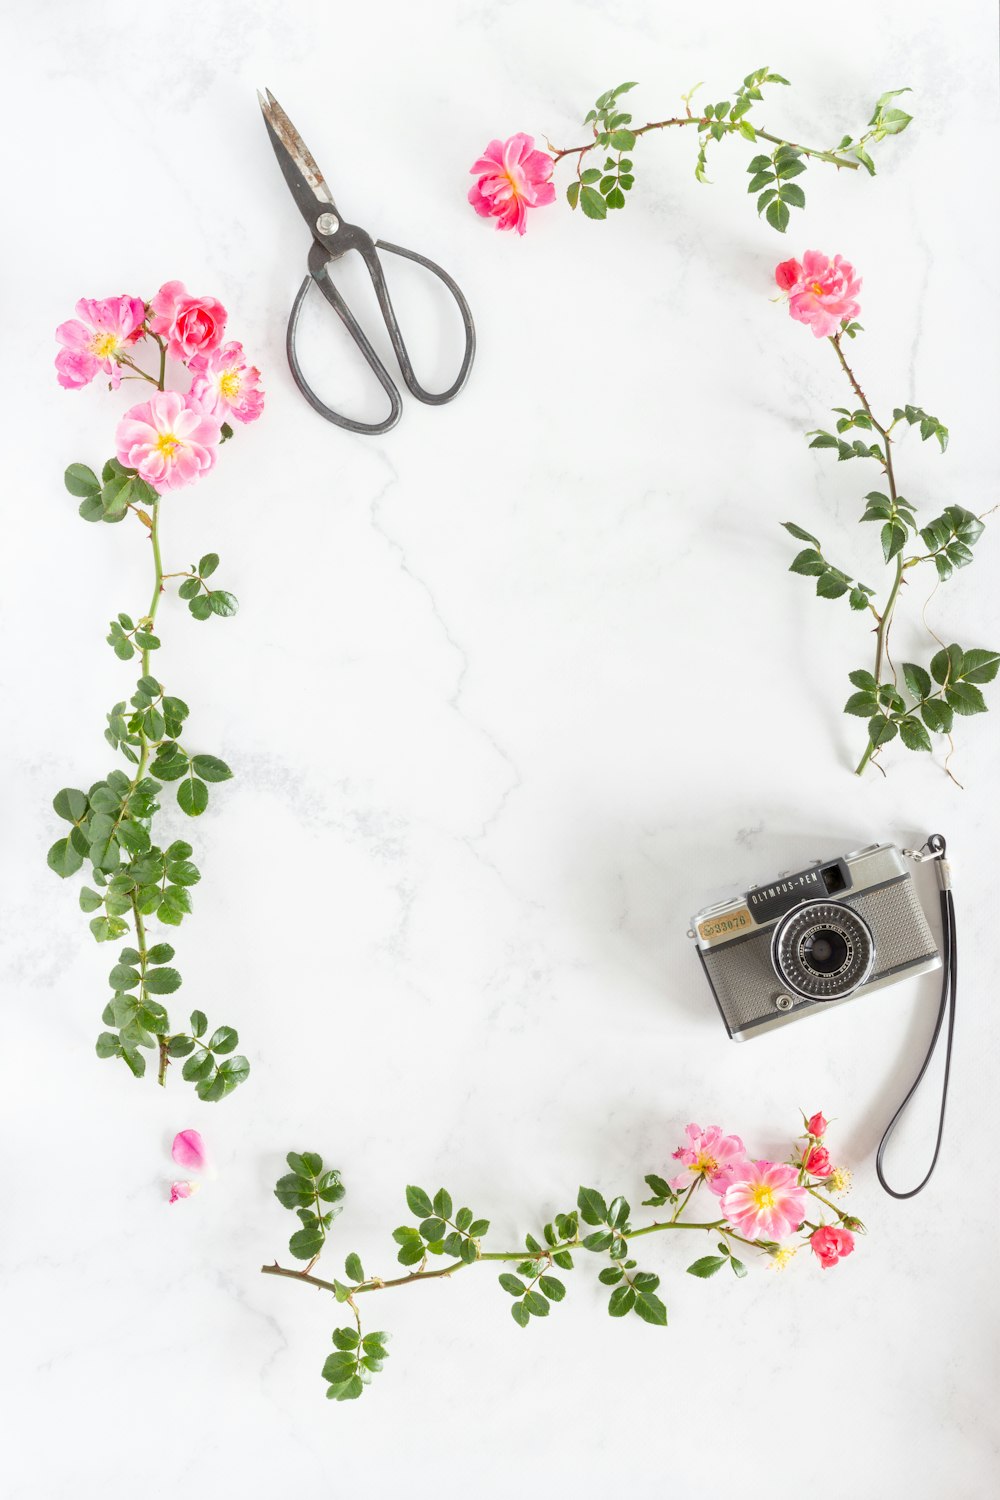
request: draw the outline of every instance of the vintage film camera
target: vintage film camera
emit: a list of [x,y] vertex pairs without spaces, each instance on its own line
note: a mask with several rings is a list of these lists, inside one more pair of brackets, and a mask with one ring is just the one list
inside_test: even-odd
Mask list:
[[891,844],[874,844],[849,854],[787,875],[704,910],[692,918],[690,931],[730,1038],[740,1041],[908,977],[941,967],[941,957],[917,895],[904,852]]

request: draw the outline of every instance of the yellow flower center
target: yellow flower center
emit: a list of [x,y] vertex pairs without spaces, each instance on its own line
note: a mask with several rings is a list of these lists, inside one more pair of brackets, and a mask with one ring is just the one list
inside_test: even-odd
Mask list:
[[240,389],[240,379],[237,370],[228,370],[220,377],[219,388],[222,395],[231,400],[238,396]]
[[695,1173],[699,1173],[708,1176],[714,1175],[718,1170],[718,1161],[705,1152],[700,1152],[692,1169]]
[[118,341],[116,335],[110,333],[96,334],[91,344],[91,351],[98,358],[108,358],[113,355],[117,347]]
[[162,454],[165,459],[169,460],[175,450],[179,445],[179,440],[171,433],[165,433],[158,436],[156,444],[157,451]]
[[812,289],[815,295],[820,296],[824,295],[824,288],[818,281],[812,282]]
[[764,1184],[755,1184],[751,1190],[751,1196],[757,1210],[773,1209],[775,1205],[775,1198],[773,1188]]

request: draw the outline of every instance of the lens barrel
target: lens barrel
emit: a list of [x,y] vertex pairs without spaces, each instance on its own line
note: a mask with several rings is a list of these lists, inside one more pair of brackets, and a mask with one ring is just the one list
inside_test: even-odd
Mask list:
[[794,908],[777,924],[772,937],[771,956],[775,972],[787,987],[802,998],[820,1002],[845,998],[865,983],[871,974],[875,959],[874,937],[866,922],[847,904],[829,901],[804,903]]

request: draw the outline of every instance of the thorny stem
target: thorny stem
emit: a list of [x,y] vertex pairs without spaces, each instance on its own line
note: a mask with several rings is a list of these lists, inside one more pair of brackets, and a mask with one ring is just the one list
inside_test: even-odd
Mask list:
[[[803,146],[755,127],[756,137],[778,146],[788,146],[808,157],[828,162],[839,168],[858,169],[860,163],[837,153]],[[637,137],[653,131],[690,125],[706,126],[712,123],[708,118],[691,114],[648,123],[630,132]],[[577,155],[582,158],[599,144],[594,140],[583,145],[570,148],[550,148],[553,160],[556,164],[566,156]]]
[[[446,1278],[470,1265],[488,1261],[499,1262],[513,1262],[544,1259],[551,1263],[555,1254],[581,1247],[578,1238],[562,1241],[539,1252],[523,1249],[508,1251],[481,1251],[474,1262],[458,1260],[431,1271],[419,1270],[400,1277],[386,1279],[371,1277],[351,1289],[351,1298],[360,1293],[408,1285],[427,1280]],[[692,1230],[720,1234],[754,1248],[767,1250],[768,1241],[747,1239],[733,1231],[724,1219],[707,1222],[682,1222],[673,1219],[663,1222],[655,1222],[630,1231],[627,1236],[628,1240],[669,1230]],[[316,1258],[303,1270],[282,1266],[276,1263],[261,1266],[261,1274],[282,1277],[302,1282],[322,1290],[336,1292],[335,1283],[310,1274]]]
[[[892,440],[890,432],[875,416],[867,397],[844,354],[842,346],[842,333],[838,332],[829,340],[862,408],[883,440],[884,468],[894,515],[896,510],[897,493],[892,454]],[[881,685],[883,665],[887,655],[888,639],[904,571],[904,560],[901,548],[896,554],[894,579],[885,606],[880,615],[876,611],[877,625],[874,669],[873,673],[877,686]],[[854,773],[861,776],[877,747],[870,737],[868,745]]]

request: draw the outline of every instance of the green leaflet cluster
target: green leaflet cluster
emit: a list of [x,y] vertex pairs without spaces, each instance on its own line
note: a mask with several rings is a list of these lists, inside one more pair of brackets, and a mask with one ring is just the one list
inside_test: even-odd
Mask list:
[[967,718],[988,711],[981,688],[994,680],[1000,667],[1000,656],[991,649],[942,644],[936,637],[926,665],[910,661],[894,664],[889,646],[891,629],[904,587],[933,565],[933,576],[941,585],[974,561],[974,550],[984,531],[984,519],[962,506],[952,503],[921,526],[915,505],[899,491],[894,459],[895,431],[901,426],[918,430],[922,441],[935,440],[942,455],[948,447],[949,429],[937,418],[914,404],[894,407],[891,422],[879,422],[845,358],[841,340],[855,337],[860,325],[846,322],[831,342],[861,404],[856,408],[836,407],[835,432],[820,428],[809,433],[810,447],[835,453],[838,461],[875,462],[884,477],[886,486],[866,492],[860,524],[877,528],[882,563],[890,570],[883,600],[875,588],[831,562],[820,540],[796,522],[783,522],[784,529],[806,545],[792,560],[789,571],[815,579],[817,597],[834,600],[845,596],[852,610],[875,620],[873,668],[859,668],[848,674],[854,690],[843,710],[867,721],[867,745],[857,768],[859,775],[896,737],[909,750],[930,752],[933,747],[932,735],[951,736],[956,715]]
[[[551,150],[556,163],[568,156],[576,158],[577,173],[565,191],[571,208],[580,207],[587,218],[603,220],[611,210],[622,209],[635,182],[633,152],[640,137],[657,130],[693,126],[699,142],[694,174],[699,182],[708,183],[708,156],[713,144],[735,135],[748,142],[769,144],[772,150],[758,153],[750,160],[748,193],[756,195],[758,211],[775,230],[785,233],[792,209],[805,207],[805,192],[794,179],[804,174],[810,161],[820,161],[840,169],[857,170],[861,167],[874,176],[876,168],[869,148],[906,129],[912,117],[892,102],[909,89],[889,90],[878,98],[867,129],[857,139],[845,134],[836,147],[825,149],[802,146],[767,131],[749,115],[762,98],[764,85],[788,85],[788,79],[764,67],[749,73],[731,97],[707,104],[696,113],[690,103],[700,84],[683,97],[685,114],[636,126],[632,114],[622,107],[622,97],[638,85],[632,80],[601,93],[583,121],[592,129],[593,140],[580,147]],[[596,152],[605,152],[602,167],[588,164]]]
[[65,787],[55,796],[52,807],[69,828],[49,849],[48,866],[62,878],[72,877],[89,863],[88,877],[78,896],[95,941],[104,943],[131,937],[108,976],[112,993],[104,1008],[96,1050],[100,1058],[121,1058],[136,1078],[144,1075],[148,1050],[158,1054],[157,1078],[162,1084],[172,1062],[184,1060],[180,1071],[204,1101],[218,1101],[248,1077],[248,1059],[236,1053],[238,1033],[226,1024],[209,1031],[206,1015],[195,1009],[185,1029],[175,1029],[163,1000],[182,986],[181,973],[170,965],[175,949],[167,942],[151,942],[146,929],[150,919],[174,929],[193,911],[192,888],[201,880],[192,845],[183,839],[157,840],[164,783],[176,782],[176,805],[192,819],[208,807],[209,785],[229,780],[233,774],[223,759],[191,746],[187,732],[189,708],[150,671],[150,659],[162,644],[153,627],[166,578],[181,578],[179,592],[195,619],[232,616],[238,607],[234,595],[207,584],[220,561],[214,552],[180,573],[164,574],[159,551],[160,496],[137,475],[112,458],[104,467],[101,480],[84,464],[71,464],[64,477],[68,491],[81,500],[79,511],[85,521],[119,523],[131,512],[141,524],[154,556],[154,588],[149,610],[136,617],[121,612],[110,624],[108,643],[123,663],[138,659],[141,674],[130,697],[115,703],[106,716],[105,739],[127,767],[115,767],[87,790]]

